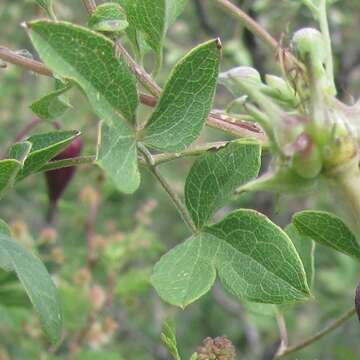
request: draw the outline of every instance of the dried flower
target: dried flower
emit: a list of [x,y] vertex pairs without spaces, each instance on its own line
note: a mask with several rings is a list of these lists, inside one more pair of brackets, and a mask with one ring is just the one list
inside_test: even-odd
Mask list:
[[226,337],[222,336],[223,337],[217,337],[214,339],[209,337],[204,340],[201,346],[197,349],[198,356],[198,360],[235,360],[236,355],[234,345]]

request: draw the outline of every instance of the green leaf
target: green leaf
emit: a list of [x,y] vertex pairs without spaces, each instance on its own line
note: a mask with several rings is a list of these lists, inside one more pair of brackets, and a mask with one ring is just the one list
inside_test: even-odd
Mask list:
[[177,347],[176,334],[176,330],[175,323],[173,319],[169,319],[165,321],[164,322],[162,328],[161,339],[164,345],[175,360],[181,360]]
[[210,151],[195,161],[186,180],[185,189],[185,196],[186,204],[196,226],[200,228],[209,220],[216,210],[225,205],[231,198],[237,187],[257,176],[261,165],[261,148],[255,141],[239,141],[230,142],[227,146],[216,151]]
[[136,142],[134,130],[129,127],[126,123],[122,122],[115,123],[111,126],[107,125],[104,121],[100,126],[96,163],[99,165],[112,180],[119,191],[126,193],[132,193],[136,191],[140,184],[140,176],[138,167]]
[[293,223],[301,234],[309,237],[319,244],[324,245],[360,260],[360,247],[354,235],[344,222],[338,217],[330,213],[322,211],[312,211],[308,210],[297,213],[293,216]]
[[310,288],[313,286],[315,273],[315,259],[314,255],[315,251],[315,243],[309,238],[300,234],[294,224],[289,224],[285,230],[288,235],[292,241],[301,259],[304,266],[305,271],[308,284]]
[[306,279],[304,268],[293,244],[284,231],[263,215],[252,210],[238,210],[227,216],[223,221],[205,229],[205,232],[196,235],[179,245],[162,257],[155,267],[151,281],[161,297],[166,301],[174,305],[184,307],[201,297],[211,288],[215,280],[217,271],[222,282],[226,289],[239,298],[256,302],[275,304],[289,303],[306,300],[310,294]]
[[32,147],[31,143],[27,141],[24,142],[21,142],[13,144],[10,149],[9,154],[10,158],[14,159],[20,162],[23,167],[24,163],[30,152]]
[[60,339],[62,328],[62,316],[57,291],[45,267],[39,259],[23,248],[5,234],[0,233],[0,266],[6,270],[11,270],[15,272],[26,291],[40,319],[43,328],[50,341],[54,343]]
[[5,193],[9,188],[13,186],[16,176],[20,170],[21,168],[21,164],[18,160],[12,159],[7,159],[3,160],[0,160],[0,199]]
[[118,121],[121,116],[131,123],[135,123],[136,112],[138,101],[135,78],[131,73],[124,59],[116,56],[113,42],[104,36],[79,26],[64,22],[34,21],[29,24],[29,33],[32,41],[41,58],[55,73],[64,78],[77,82],[86,94],[94,110],[99,117],[109,123]]
[[35,102],[29,107],[33,112],[37,116],[42,119],[48,121],[55,119],[63,115],[71,106],[59,96],[63,94],[63,93],[70,89],[72,85],[71,84],[67,84],[62,86],[54,91],[46,95]]
[[105,3],[98,6],[95,11],[91,16],[89,20],[88,24],[90,28],[96,31],[107,33],[120,33],[124,31],[129,25],[127,18],[122,8],[118,4],[114,3]]
[[168,8],[168,20],[169,24],[173,23],[176,19],[184,10],[188,2],[188,0],[167,0]]
[[10,229],[8,225],[4,220],[0,219],[0,234],[1,234],[5,235],[10,236],[11,232],[10,233]]
[[159,55],[161,54],[164,39],[166,31],[167,15],[167,9],[166,0],[118,0],[121,6],[123,6],[126,11],[129,23],[138,31],[143,35],[146,41],[155,52]]
[[17,177],[17,180],[20,180],[42,168],[47,162],[55,157],[59,153],[67,147],[74,139],[80,135],[80,131],[57,131],[54,132],[39,134],[32,136],[27,139],[27,142],[31,143],[32,145],[31,151],[27,157],[22,168]]
[[199,135],[202,129],[212,105],[215,92],[221,54],[221,47],[218,40],[212,40],[197,47],[184,57],[175,67],[164,89],[157,106],[149,120],[144,132],[144,140],[147,145],[155,148],[161,150],[174,152],[183,150],[195,140]]

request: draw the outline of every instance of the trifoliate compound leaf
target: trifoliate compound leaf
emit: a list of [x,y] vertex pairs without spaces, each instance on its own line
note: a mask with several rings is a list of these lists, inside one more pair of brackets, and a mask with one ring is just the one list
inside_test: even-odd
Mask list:
[[152,282],[161,297],[166,301],[172,304],[184,307],[201,297],[213,286],[217,272],[222,283],[227,290],[239,298],[256,302],[274,304],[283,304],[306,300],[310,294],[303,265],[295,248],[286,233],[263,215],[252,210],[239,210],[230,214],[222,221],[208,228],[179,245],[162,257],[155,267],[152,278]]

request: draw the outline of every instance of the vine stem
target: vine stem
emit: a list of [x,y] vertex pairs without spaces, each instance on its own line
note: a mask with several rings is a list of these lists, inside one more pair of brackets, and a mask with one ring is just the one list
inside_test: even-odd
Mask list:
[[254,34],[266,44],[267,44],[270,49],[277,51],[279,45],[277,41],[258,23],[247,14],[238,7],[232,3],[228,0],[214,0],[217,6],[221,7],[224,10],[236,18],[250,31]]
[[322,338],[336,329],[342,325],[347,321],[354,315],[356,311],[354,307],[345,312],[342,316],[335,320],[330,324],[322,330],[310,337],[297,344],[288,347],[277,354],[274,359],[280,358],[286,355],[296,352],[309,346],[318,340]]
[[90,165],[94,163],[96,159],[96,156],[89,155],[91,156],[82,156],[68,159],[58,160],[51,161],[38,170],[38,172],[43,172],[69,167],[83,165]]
[[188,211],[183,203],[175,191],[171,187],[165,178],[161,174],[156,166],[154,159],[152,155],[144,145],[138,142],[138,148],[144,157],[147,163],[147,167],[154,176],[159,182],[163,188],[167,193],[181,216],[183,220],[188,227],[193,233],[198,232],[194,224]]
[[83,3],[85,7],[89,14],[91,14],[95,11],[97,6],[95,0],[83,0]]
[[[257,37],[263,41],[274,53],[278,53],[280,48],[279,42],[267,31],[256,21],[252,18],[245,12],[228,0],[210,0],[215,2],[215,5],[221,8],[229,14],[235,18],[245,27]],[[290,65],[295,65],[302,68],[302,63],[294,56],[288,51],[284,49],[282,56],[283,56],[285,61]]]
[[[244,138],[253,138],[258,140],[262,145],[267,146],[267,138],[262,129],[253,123],[245,121],[239,121],[227,115],[219,113],[215,111],[211,111],[208,117],[207,126],[220,130],[237,137]],[[29,59],[19,55],[7,48],[0,46],[0,59],[13,64],[17,65],[35,73],[46,76],[51,77],[53,76],[52,71],[41,62]],[[158,98],[154,96],[146,94],[140,94],[139,97],[142,104],[152,107],[156,106]],[[139,75],[138,71],[137,69],[138,79],[142,82],[144,77]]]
[[53,75],[52,71],[43,64],[42,63],[20,55],[13,51],[5,47],[0,46],[0,59],[7,62],[20,66],[28,70],[38,74],[51,77]]
[[286,350],[288,347],[288,334],[285,319],[283,315],[279,310],[276,314],[276,318],[279,330],[281,341],[279,348],[277,353],[279,354]]
[[156,97],[159,97],[161,93],[161,88],[143,68],[137,64],[137,63],[123,46],[121,42],[117,38],[114,41],[116,51],[119,56],[125,59],[131,71],[136,77],[141,84],[153,95]]
[[326,60],[326,70],[328,78],[330,82],[332,94],[336,96],[336,88],[334,78],[334,70],[331,39],[329,28],[329,25],[327,15],[327,9],[326,0],[321,0],[320,2],[318,14],[319,14],[319,19],[320,27],[324,41],[326,52],[327,53]]

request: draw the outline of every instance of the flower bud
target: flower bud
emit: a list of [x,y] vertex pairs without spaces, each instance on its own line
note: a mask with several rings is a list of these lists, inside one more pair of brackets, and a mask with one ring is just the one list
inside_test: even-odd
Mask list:
[[294,35],[292,41],[292,45],[298,56],[301,60],[307,62],[309,55],[312,61],[316,60],[321,63],[324,63],[326,59],[326,51],[324,43],[322,34],[317,30],[313,28],[304,28],[297,31]]
[[51,260],[57,264],[61,264],[65,261],[65,257],[64,253],[62,249],[58,247],[54,248],[53,248],[51,252]]
[[322,157],[319,148],[315,146],[308,134],[303,133],[298,137],[297,142],[302,149],[296,152],[293,158],[293,168],[298,175],[303,178],[308,179],[312,179],[318,176],[322,169]]
[[[76,167],[74,166],[69,167],[47,171],[45,174],[47,183],[48,193],[50,204],[50,208],[54,210],[58,201],[75,174]],[[81,152],[82,146],[82,142],[80,138],[76,138],[65,150],[51,160],[61,160],[73,158],[79,156]],[[52,214],[51,212],[49,215],[49,220],[51,220]]]
[[265,80],[267,85],[264,89],[263,92],[268,95],[276,99],[293,104],[297,104],[295,92],[284,79],[276,76],[267,74],[265,77]]
[[249,67],[245,66],[241,66],[229,70],[229,71],[220,74],[219,78],[219,82],[225,86],[234,96],[239,97],[244,95],[243,88],[239,85],[241,84],[252,87],[259,88],[263,86],[260,74],[256,69]]
[[202,344],[197,351],[197,356],[198,360],[235,360],[236,356],[235,349],[232,343],[226,337],[222,336],[223,337],[217,337],[214,339],[209,337],[204,340]]
[[323,152],[324,165],[327,170],[330,170],[345,164],[349,162],[356,157],[357,153],[357,145],[355,139],[350,136],[346,136],[344,137],[340,137],[334,140],[333,143],[326,145]]
[[58,235],[56,229],[48,226],[41,230],[40,234],[39,235],[39,243],[43,244],[47,244],[50,245],[55,243]]
[[88,24],[90,28],[96,31],[102,32],[106,34],[116,34],[118,35],[123,33],[129,25],[125,12],[119,4],[109,2],[105,4],[99,5],[91,16]]
[[104,305],[106,301],[106,294],[103,288],[99,286],[95,285],[90,290],[90,298],[93,308],[97,311],[101,310]]
[[89,285],[92,277],[90,270],[87,268],[82,268],[75,273],[74,279],[74,283],[82,287]]

